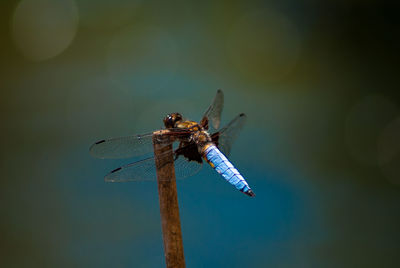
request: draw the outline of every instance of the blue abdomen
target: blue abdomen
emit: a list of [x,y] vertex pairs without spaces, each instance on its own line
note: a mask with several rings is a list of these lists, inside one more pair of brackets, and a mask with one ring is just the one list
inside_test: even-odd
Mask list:
[[243,177],[233,165],[229,161],[219,150],[215,145],[209,145],[204,152],[204,156],[207,161],[218,173],[222,175],[222,177],[239,190],[250,196],[254,196],[253,192]]

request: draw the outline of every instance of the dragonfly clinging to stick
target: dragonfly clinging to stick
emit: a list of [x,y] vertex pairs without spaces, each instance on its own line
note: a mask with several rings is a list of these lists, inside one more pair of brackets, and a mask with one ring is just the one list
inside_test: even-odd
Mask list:
[[[227,125],[219,130],[220,118],[223,107],[224,97],[222,90],[218,90],[212,103],[206,111],[200,123],[183,119],[182,115],[178,113],[168,114],[164,119],[165,130],[165,135],[170,135],[172,140],[176,141],[180,145],[173,150],[176,178],[184,178],[195,174],[202,168],[203,159],[212,166],[223,178],[242,192],[249,196],[256,196],[243,177],[227,158],[230,153],[231,147],[238,134],[242,128],[246,120],[246,115],[242,113],[237,116]],[[117,168],[105,176],[105,181],[116,182],[146,180],[156,180],[156,172],[153,148],[153,136],[154,132],[146,134],[101,140],[93,144],[90,148],[90,153],[95,157],[104,159],[107,158],[119,158],[142,157],[142,159],[127,165]]]

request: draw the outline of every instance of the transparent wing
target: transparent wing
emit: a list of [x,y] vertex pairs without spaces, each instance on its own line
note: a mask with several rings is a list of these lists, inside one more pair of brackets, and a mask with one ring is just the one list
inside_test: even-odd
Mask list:
[[[89,150],[92,156],[99,158],[105,159],[106,158],[110,159],[127,158],[153,154],[153,133],[148,133],[146,134],[138,135],[101,140],[95,143],[91,146]],[[168,129],[168,135],[174,135],[183,139],[190,133],[183,129],[178,128],[174,129],[170,128],[172,129]]]
[[176,159],[174,163],[175,169],[175,174],[177,179],[184,179],[188,177],[190,177],[198,173],[201,169],[203,165],[200,163],[196,161],[189,161],[184,157],[179,155],[178,159]]
[[224,99],[224,95],[221,89],[219,89],[216,94],[211,105],[208,108],[203,116],[201,122],[203,126],[211,131],[213,131],[219,128],[220,124],[220,120],[223,107]]
[[[156,174],[156,170],[155,161],[154,157],[151,157],[120,167],[112,171],[107,175],[105,177],[105,181],[112,182],[144,181],[155,180],[157,179]],[[174,162],[176,179],[183,179],[193,175],[199,172],[202,168],[202,164],[194,161],[189,161],[185,158],[183,156],[179,156]]]
[[228,125],[227,125],[218,132],[214,133],[212,136],[213,141],[224,155],[228,157],[229,156],[232,145],[239,134],[244,125],[246,121],[247,117],[244,113],[237,115]]
[[105,181],[112,182],[117,182],[138,181],[155,180],[156,178],[155,162],[154,157],[150,157],[145,159],[126,165],[120,167],[112,171],[105,176]]
[[95,143],[91,146],[89,150],[92,156],[103,159],[108,158],[110,159],[115,158],[126,158],[149,154],[153,152],[153,144],[152,137],[153,133],[149,133],[147,134],[139,135],[123,137],[113,138],[99,141]]

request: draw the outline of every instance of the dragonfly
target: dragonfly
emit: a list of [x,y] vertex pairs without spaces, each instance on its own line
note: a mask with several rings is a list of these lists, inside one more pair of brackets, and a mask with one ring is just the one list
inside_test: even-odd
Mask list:
[[[176,179],[182,179],[194,175],[200,171],[204,160],[228,182],[241,192],[251,197],[256,196],[244,178],[228,159],[232,145],[246,121],[246,116],[243,112],[237,116],[223,128],[219,129],[224,101],[224,95],[222,90],[218,90],[211,104],[204,114],[200,122],[191,121],[183,118],[180,113],[172,113],[167,115],[163,120],[167,135],[175,138],[175,145],[173,148],[173,155]],[[153,148],[153,136],[154,132],[151,133],[99,140],[92,145],[89,150],[93,157],[104,159],[118,159],[140,157],[140,159],[130,164],[124,165],[113,170],[105,176],[105,181],[110,182],[119,182],[152,180],[156,180],[156,167]]]

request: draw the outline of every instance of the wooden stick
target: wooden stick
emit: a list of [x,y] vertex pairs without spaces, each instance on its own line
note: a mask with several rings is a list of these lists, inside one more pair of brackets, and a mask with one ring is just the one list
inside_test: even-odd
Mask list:
[[180,224],[179,211],[174,165],[172,146],[172,140],[170,139],[170,135],[165,135],[165,130],[161,131],[153,132],[153,142],[156,166],[160,207],[161,220],[163,236],[165,258],[167,267],[185,267],[181,228]]

